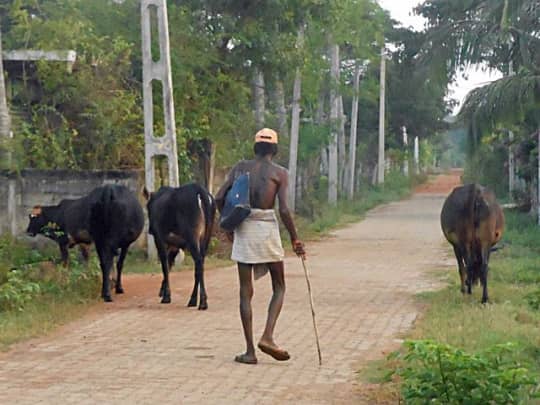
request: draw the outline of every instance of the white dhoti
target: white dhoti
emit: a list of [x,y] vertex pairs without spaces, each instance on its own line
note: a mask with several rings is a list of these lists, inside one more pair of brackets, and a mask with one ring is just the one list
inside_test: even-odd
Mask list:
[[238,262],[254,265],[255,277],[257,279],[264,275],[268,270],[267,266],[257,266],[257,264],[262,264],[282,261],[284,257],[284,251],[282,246],[278,222],[274,210],[270,210],[252,209],[250,215],[234,230],[234,239],[231,259]]

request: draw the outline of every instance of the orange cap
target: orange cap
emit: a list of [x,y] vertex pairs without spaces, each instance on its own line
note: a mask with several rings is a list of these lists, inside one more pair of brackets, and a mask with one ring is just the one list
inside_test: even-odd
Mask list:
[[264,142],[273,144],[277,144],[278,142],[278,136],[277,132],[271,129],[267,128],[262,129],[256,133],[255,137],[255,141],[256,143],[260,142]]

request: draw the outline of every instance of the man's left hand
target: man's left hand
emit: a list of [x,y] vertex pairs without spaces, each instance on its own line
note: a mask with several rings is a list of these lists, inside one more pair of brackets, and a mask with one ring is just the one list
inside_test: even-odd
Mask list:
[[292,245],[293,249],[297,256],[301,257],[302,259],[306,259],[306,254],[303,242],[297,239],[292,241]]

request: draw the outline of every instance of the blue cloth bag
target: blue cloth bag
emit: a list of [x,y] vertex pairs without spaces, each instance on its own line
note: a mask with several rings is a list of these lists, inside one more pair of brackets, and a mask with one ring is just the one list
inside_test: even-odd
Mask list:
[[246,173],[239,176],[234,182],[231,188],[226,194],[224,206],[221,214],[220,227],[227,231],[231,232],[249,216],[251,209],[249,198],[249,173]]

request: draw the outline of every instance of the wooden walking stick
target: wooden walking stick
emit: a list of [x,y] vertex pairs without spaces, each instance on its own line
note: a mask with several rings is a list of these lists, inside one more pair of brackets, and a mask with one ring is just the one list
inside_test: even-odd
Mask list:
[[319,337],[315,316],[315,313],[312,293],[311,289],[311,285],[307,268],[305,262],[305,260],[302,256],[301,258],[304,272],[307,284],[308,291],[310,300],[311,311],[316,341],[317,349],[318,353],[319,365],[322,366],[322,358],[320,346]]

